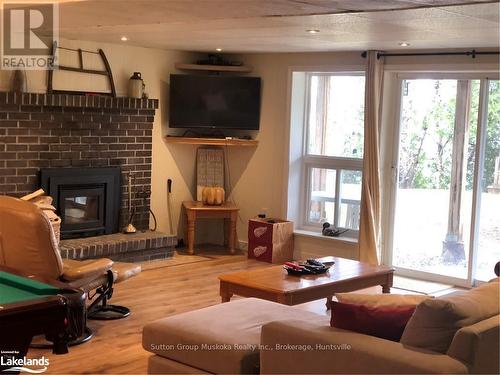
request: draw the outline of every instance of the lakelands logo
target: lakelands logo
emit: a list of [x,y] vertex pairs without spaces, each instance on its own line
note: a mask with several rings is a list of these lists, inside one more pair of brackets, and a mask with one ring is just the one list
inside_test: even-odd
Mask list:
[[49,364],[49,359],[44,356],[37,358],[28,358],[25,356],[21,358],[18,357],[19,352],[15,351],[0,351],[0,366],[7,367],[1,372],[25,372],[34,374],[38,374],[46,372],[50,363]]
[[52,46],[53,42],[58,42],[58,22],[59,18],[58,9],[58,5],[54,3],[17,3],[2,2],[1,12],[2,16],[1,45],[1,55],[0,68],[8,70],[40,70],[53,69],[55,64],[52,54]]

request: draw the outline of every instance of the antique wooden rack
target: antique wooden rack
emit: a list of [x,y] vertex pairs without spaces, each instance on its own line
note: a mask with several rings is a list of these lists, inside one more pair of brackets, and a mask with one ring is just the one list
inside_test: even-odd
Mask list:
[[[54,69],[95,75],[102,75],[108,77],[111,93],[102,92],[72,91],[66,90],[55,90],[53,87],[53,78],[54,70],[48,70],[48,77],[47,90],[48,94],[66,94],[81,95],[90,94],[111,96],[116,98],[116,91],[111,68],[104,52],[101,48],[96,51],[92,51],[80,49],[74,49],[62,47],[57,45],[57,42],[54,41],[51,53],[55,63],[57,49],[62,49],[78,53],[79,67],[64,66],[59,64],[54,64]],[[100,56],[104,64],[105,70],[88,69],[84,67],[84,53],[89,54],[95,54]]]

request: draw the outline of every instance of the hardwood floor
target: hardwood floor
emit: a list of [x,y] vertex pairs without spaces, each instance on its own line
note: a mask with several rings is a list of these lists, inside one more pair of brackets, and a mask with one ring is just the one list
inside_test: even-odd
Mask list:
[[[148,353],[141,347],[142,327],[149,322],[172,315],[220,303],[218,275],[222,273],[269,266],[265,263],[249,260],[240,255],[230,256],[219,256],[211,261],[146,270],[135,277],[117,285],[111,303],[129,307],[132,311],[131,316],[125,319],[113,321],[89,321],[89,326],[96,334],[90,342],[70,348],[70,353],[63,355],[53,355],[50,350],[29,350],[28,358],[36,358],[44,355],[50,359],[50,365],[47,373],[99,373],[120,374],[129,373],[139,374],[146,373]],[[318,310],[324,311],[324,302],[318,301]],[[309,305],[304,308],[315,309]]]

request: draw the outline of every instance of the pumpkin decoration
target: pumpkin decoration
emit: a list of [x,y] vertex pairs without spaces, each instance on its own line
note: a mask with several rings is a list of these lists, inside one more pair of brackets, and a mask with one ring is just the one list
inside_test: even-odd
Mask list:
[[223,188],[221,187],[204,187],[202,191],[202,200],[203,204],[210,205],[220,205],[224,202],[225,198],[225,192]]

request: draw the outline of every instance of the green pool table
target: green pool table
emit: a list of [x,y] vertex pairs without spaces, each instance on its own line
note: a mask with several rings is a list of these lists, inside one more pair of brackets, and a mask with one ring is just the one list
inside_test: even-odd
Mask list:
[[[0,266],[0,353],[3,352],[10,356],[21,358],[26,355],[30,344],[34,336],[43,334],[54,343],[53,349],[54,353],[59,354],[68,353],[67,345],[69,340],[68,331],[68,324],[70,320],[69,298],[82,299],[83,291],[76,289],[68,289],[64,284],[56,282],[48,282],[24,275],[15,270]],[[0,372],[4,369],[0,363]]]
[[6,305],[24,302],[48,296],[55,296],[59,294],[59,288],[36,280],[31,278],[24,277],[11,273],[3,271],[0,271],[0,309],[5,308],[4,306]]

